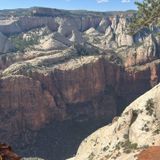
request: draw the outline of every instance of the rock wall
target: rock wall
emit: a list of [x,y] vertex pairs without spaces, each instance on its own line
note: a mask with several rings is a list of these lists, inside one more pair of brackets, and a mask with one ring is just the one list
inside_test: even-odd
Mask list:
[[[101,119],[105,118],[109,120],[122,111],[124,106],[159,82],[159,75],[160,69],[159,62],[155,62],[151,64],[141,67],[137,70],[134,68],[126,69],[109,62],[103,57],[90,56],[81,59],[80,66],[77,67],[73,66],[74,62],[67,62],[46,73],[38,71],[31,71],[29,74],[27,70],[22,70],[14,75],[9,75],[1,78],[0,85],[0,102],[1,114],[2,112],[0,127],[3,132],[0,133],[2,138],[7,139],[6,133],[9,133],[14,130],[15,135],[25,128],[35,131],[43,127],[48,123],[55,120],[65,121],[63,120],[73,119],[77,121],[83,121],[87,119]],[[13,69],[13,66],[9,67]],[[4,71],[3,75],[7,71]],[[4,121],[6,122],[4,126]]]

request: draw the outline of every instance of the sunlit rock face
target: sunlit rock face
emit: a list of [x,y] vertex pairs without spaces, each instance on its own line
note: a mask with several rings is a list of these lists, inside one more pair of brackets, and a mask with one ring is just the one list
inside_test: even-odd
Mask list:
[[[84,123],[92,120],[97,122],[101,121],[108,122],[115,116],[120,114],[125,107],[133,100],[156,85],[159,81],[160,66],[159,55],[159,43],[158,28],[151,32],[142,30],[134,35],[130,35],[127,28],[132,14],[128,12],[110,12],[102,13],[82,11],[71,11],[43,8],[33,8],[21,10],[12,10],[4,13],[0,10],[0,108],[2,114],[0,117],[0,136],[4,141],[11,142],[15,142],[21,136],[23,140],[23,144],[30,144],[31,139],[44,131],[48,125],[57,122],[62,124],[67,121],[79,123]],[[80,139],[76,142],[80,144]],[[57,144],[52,143],[53,146]]]
[[106,159],[110,160],[116,158],[116,160],[138,160],[154,160],[158,160],[160,155],[159,154],[160,137],[159,126],[159,120],[160,114],[159,116],[160,110],[159,105],[160,101],[159,100],[160,86],[159,84],[137,99],[128,106],[121,115],[120,117],[115,117],[112,122],[112,123],[104,127],[99,129],[95,132],[82,141],[80,145],[76,155],[73,159],[76,160],[84,160],[84,159],[88,160],[92,158],[94,160],[99,160]]

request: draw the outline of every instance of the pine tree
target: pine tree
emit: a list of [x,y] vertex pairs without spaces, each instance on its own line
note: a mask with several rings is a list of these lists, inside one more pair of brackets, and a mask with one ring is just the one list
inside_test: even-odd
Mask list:
[[139,2],[135,2],[136,6],[137,4],[138,9],[137,13],[133,19],[131,24],[130,27],[130,31],[132,34],[136,32],[145,27],[149,27],[153,25],[157,25],[160,21],[160,0],[145,0],[141,3]]

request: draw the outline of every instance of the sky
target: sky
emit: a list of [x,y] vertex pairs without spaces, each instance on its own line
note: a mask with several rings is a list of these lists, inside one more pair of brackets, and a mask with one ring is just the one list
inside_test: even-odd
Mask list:
[[[84,10],[103,11],[121,11],[133,9],[136,9],[136,5],[134,4],[135,0],[0,0],[0,10],[5,9],[22,8],[26,8],[38,6],[41,7],[45,7],[61,9],[76,10]],[[137,0],[140,1],[142,0]]]

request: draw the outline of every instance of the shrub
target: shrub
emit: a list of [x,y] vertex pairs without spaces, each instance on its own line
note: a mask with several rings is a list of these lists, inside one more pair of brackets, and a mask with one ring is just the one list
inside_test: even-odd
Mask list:
[[132,115],[132,117],[131,121],[130,126],[135,122],[138,116],[139,112],[139,110],[133,110]]
[[[120,150],[118,149],[123,148],[124,149],[124,153],[130,153],[132,150],[137,149],[137,143],[131,143],[128,138],[125,142],[118,142],[118,143],[115,147],[116,150]],[[127,136],[124,137],[127,138]]]
[[79,56],[85,56],[90,54],[86,46],[87,45],[77,44],[79,43],[74,43],[74,48],[76,49],[78,57]]
[[88,160],[93,160],[93,159],[95,155],[93,152],[89,155]]
[[[144,131],[148,132],[149,130],[148,126],[146,125],[148,124],[144,124],[143,128],[142,126],[142,131]],[[148,123],[149,123],[149,122],[148,121]]]
[[122,144],[122,146],[124,149],[124,153],[130,153],[132,150],[137,149],[137,143],[132,143],[128,140],[126,141]]
[[155,134],[159,134],[160,133],[160,129],[158,129],[153,132]]
[[126,133],[123,137],[124,139],[128,139],[129,137],[128,133],[127,135]]
[[103,148],[103,150],[104,152],[108,150],[109,148],[109,146],[107,146]]
[[17,35],[19,36],[15,35],[17,36],[12,36],[11,39],[11,41],[15,47],[16,52],[17,51],[21,51],[22,52],[28,47],[38,43],[38,36],[31,35],[33,36],[31,37],[30,38],[26,40],[27,39],[23,39],[22,35]]
[[147,102],[146,103],[145,108],[146,106],[147,115],[151,115],[150,116],[153,114],[154,110],[154,103],[152,97],[150,100],[149,98]]

